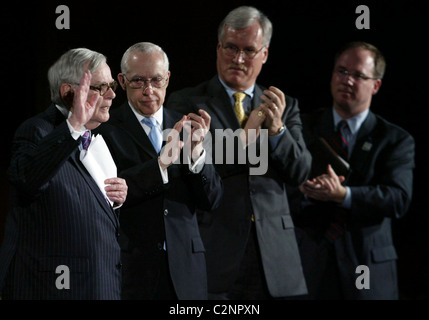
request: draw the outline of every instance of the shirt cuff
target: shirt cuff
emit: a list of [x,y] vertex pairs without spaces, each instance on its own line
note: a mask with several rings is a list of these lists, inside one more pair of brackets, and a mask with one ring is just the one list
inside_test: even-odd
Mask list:
[[287,128],[284,125],[284,130],[279,134],[273,136],[269,136],[269,142],[271,146],[272,150],[276,149],[277,146],[280,140],[280,139],[284,134]]
[[122,207],[123,204],[115,204],[114,202],[113,209],[113,210],[120,209],[118,208]]
[[85,133],[83,132],[85,131],[76,131],[72,126],[68,120],[67,118],[66,122],[70,131],[71,134],[74,139],[76,140]]
[[346,195],[344,200],[340,207],[342,207],[346,209],[350,209],[351,207],[352,198],[351,195],[351,191],[350,187],[346,186]]
[[169,181],[168,177],[168,173],[167,169],[162,169],[162,168],[159,162],[159,157],[157,161],[161,176],[164,184],[167,184]]
[[203,151],[199,158],[198,158],[193,164],[189,156],[188,157],[189,170],[193,173],[195,174],[199,174],[202,170],[204,166],[206,157],[206,152],[203,148]]

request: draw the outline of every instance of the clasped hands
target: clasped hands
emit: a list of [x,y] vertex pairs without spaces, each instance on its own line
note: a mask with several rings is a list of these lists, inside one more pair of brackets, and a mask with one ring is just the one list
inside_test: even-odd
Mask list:
[[[210,128],[211,116],[205,111],[201,109],[198,110],[199,114],[191,113],[182,117],[182,119],[177,122],[169,133],[167,139],[167,143],[162,149],[158,161],[161,168],[165,170],[179,158],[181,151],[186,142],[191,148],[191,157],[192,161],[196,161],[201,155],[203,151],[203,141]],[[185,130],[186,134],[185,136],[187,140],[185,142],[180,140],[180,131]]]
[[[263,100],[258,107],[251,112],[246,123],[242,137],[242,143],[246,146],[254,142],[255,139],[259,136],[262,126],[267,129],[269,135],[276,135],[284,125],[282,121],[282,116],[286,107],[286,102],[284,93],[279,89],[271,85],[267,90],[264,90],[264,95],[260,97]],[[256,130],[256,135],[249,135],[250,128]],[[254,137],[254,139],[250,138]]]
[[344,176],[338,176],[329,164],[327,167],[327,173],[306,181],[303,185],[299,186],[300,191],[308,197],[316,200],[325,201],[330,201],[342,204],[346,195],[346,189],[341,183],[345,180]]

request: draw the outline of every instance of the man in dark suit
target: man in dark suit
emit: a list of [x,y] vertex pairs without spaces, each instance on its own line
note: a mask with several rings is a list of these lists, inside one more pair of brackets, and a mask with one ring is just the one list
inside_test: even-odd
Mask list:
[[[48,75],[53,103],[47,110],[23,123],[17,130],[14,138],[12,158],[8,172],[11,185],[10,210],[6,223],[5,237],[0,255],[0,290],[4,299],[120,299],[121,281],[120,249],[117,237],[119,228],[118,215],[114,210],[125,201],[127,190],[126,182],[120,178],[111,178],[104,181],[107,186],[102,191],[80,161],[90,151],[82,148],[83,134],[109,119],[109,109],[115,96],[113,91],[116,87],[105,58],[102,54],[83,48],[68,50],[50,69]],[[115,205],[110,205],[109,200]]]
[[[121,63],[121,72],[118,76],[120,84],[127,94],[128,101],[113,111],[109,122],[99,127],[105,137],[118,167],[119,176],[125,178],[129,187],[127,201],[121,210],[121,225],[123,262],[124,266],[123,279],[123,299],[207,299],[207,284],[205,250],[199,233],[195,210],[209,210],[216,207],[222,196],[222,183],[213,166],[205,162],[206,153],[202,147],[202,141],[210,126],[210,116],[204,111],[186,116],[162,108],[170,75],[168,58],[164,51],[157,45],[143,41],[132,46],[124,53]],[[185,139],[181,142],[179,133],[186,129],[189,137],[195,133],[192,141]],[[180,152],[182,147],[189,142],[192,156]],[[168,132],[168,142],[160,151],[162,140],[166,140]],[[165,138],[154,136],[164,130]],[[186,127],[187,123],[191,124],[192,129]]]
[[[201,109],[205,109],[212,119],[211,128],[215,166],[222,178],[225,192],[222,204],[216,210],[200,212],[200,229],[207,253],[209,290],[211,299],[267,299],[301,295],[307,292],[286,192],[286,184],[298,186],[306,180],[310,169],[311,157],[304,144],[297,100],[284,94],[280,89],[272,86],[267,89],[255,82],[268,56],[268,49],[272,32],[272,25],[268,18],[256,8],[246,6],[235,9],[229,13],[219,26],[217,50],[217,76],[193,88],[187,88],[170,94],[166,107],[186,114]],[[236,155],[232,164],[226,158],[239,154],[247,147],[249,152],[256,142],[256,151],[261,157],[260,165],[266,169],[255,172],[254,162],[248,157],[244,164]],[[225,146],[225,140],[232,138],[227,135],[219,136],[219,132],[225,133],[231,128],[240,138],[245,132],[244,139],[238,139],[238,147],[232,150]],[[244,112],[235,113],[235,92],[246,93],[243,102]],[[216,152],[217,144],[224,144],[223,158]]]
[[[404,216],[411,202],[414,161],[414,139],[409,133],[370,111],[372,97],[379,91],[385,68],[385,59],[379,50],[373,45],[362,42],[354,42],[347,45],[337,53],[331,80],[331,91],[333,98],[333,108],[321,110],[302,116],[305,140],[310,150],[316,141],[321,137],[330,142],[333,149],[349,163],[351,172],[347,177],[337,175],[332,166],[328,166],[326,173],[308,180],[300,189],[307,198],[301,211],[296,218],[296,226],[303,230],[298,236],[311,299],[398,299],[397,273],[396,266],[397,255],[392,237],[391,220]],[[336,129],[343,119],[346,123],[344,128]],[[319,161],[319,155],[313,153],[313,161]],[[333,138],[341,132],[340,141]]]

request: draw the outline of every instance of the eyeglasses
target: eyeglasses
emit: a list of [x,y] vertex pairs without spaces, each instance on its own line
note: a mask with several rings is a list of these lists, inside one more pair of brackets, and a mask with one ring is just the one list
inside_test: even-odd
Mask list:
[[241,54],[243,51],[244,55],[244,59],[251,60],[255,58],[255,57],[265,46],[262,47],[258,50],[251,48],[247,48],[243,50],[240,49],[234,45],[230,44],[223,46],[222,47],[222,48],[227,56],[234,57]]
[[[123,74],[124,78],[128,81],[131,88],[135,89],[139,89],[144,87],[148,87],[150,83],[150,86],[154,88],[161,88],[165,86],[168,80],[168,76],[164,77],[155,77],[147,79],[146,79],[142,77],[135,77],[131,79],[128,79],[125,74]],[[149,83],[147,86],[146,83],[147,82]]]
[[112,89],[114,92],[117,88],[118,84],[116,81],[112,81],[111,83],[103,83],[98,86],[94,86],[90,85],[89,87],[91,90],[98,91],[101,96],[102,96],[110,89]]
[[358,72],[356,72],[352,73],[347,70],[343,68],[339,68],[334,71],[337,74],[342,77],[346,77],[350,76],[351,77],[356,81],[362,81],[370,80],[375,80],[378,79],[374,77],[370,77]]

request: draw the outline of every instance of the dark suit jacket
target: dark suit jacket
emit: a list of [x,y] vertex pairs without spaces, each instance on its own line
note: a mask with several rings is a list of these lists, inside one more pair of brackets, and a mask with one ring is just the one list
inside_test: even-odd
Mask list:
[[[335,249],[343,290],[344,297],[351,299],[398,299],[396,262],[397,256],[392,235],[391,220],[403,217],[411,203],[414,161],[414,150],[415,146],[413,137],[407,132],[370,111],[367,118],[360,128],[354,148],[350,156],[349,161],[352,171],[347,182],[352,191],[352,207],[347,213],[347,229],[346,235],[334,242]],[[320,203],[305,208],[296,219],[297,226],[303,227],[309,231],[313,238],[321,238],[337,206],[327,203]],[[315,139],[321,136],[327,139],[334,131],[332,109],[325,109],[302,116],[305,141],[310,148]],[[356,289],[355,280],[361,273],[356,273],[356,268],[359,264],[369,266],[370,274],[370,289]],[[312,257],[303,257],[303,261],[313,262]]]
[[[304,182],[309,172],[311,159],[303,140],[297,100],[286,96],[287,106],[282,118],[287,128],[275,150],[269,150],[267,172],[262,175],[249,175],[250,163],[242,164],[225,164],[225,157],[221,164],[215,164],[216,168],[223,180],[225,193],[221,206],[214,211],[201,213],[200,229],[207,252],[209,292],[214,293],[227,292],[237,278],[241,261],[245,250],[251,225],[251,217],[254,213],[257,234],[265,275],[270,294],[274,297],[279,297],[306,294],[306,287],[296,241],[293,222],[290,215],[285,184],[298,185]],[[167,102],[167,108],[178,110],[185,114],[203,109],[211,115],[211,130],[214,143],[216,135],[215,129],[229,129],[236,130],[240,127],[229,98],[216,76],[194,88],[188,88],[172,93]],[[263,88],[256,84],[251,108],[259,107]]]
[[[198,228],[195,212],[196,208],[207,210],[216,207],[220,200],[223,192],[221,180],[212,165],[205,164],[200,174],[194,174],[189,171],[188,164],[173,164],[168,169],[169,182],[164,186],[158,165],[158,155],[127,102],[118,108],[112,111],[110,121],[99,127],[118,166],[118,175],[126,179],[128,186],[127,200],[121,209],[121,230],[125,240],[122,247],[124,260],[124,299],[137,298],[150,300],[152,291],[159,279],[158,272],[165,261],[162,257],[163,244],[166,240],[170,274],[178,299],[207,299],[207,284],[205,251]],[[164,129],[172,128],[183,115],[164,109]]]
[[[112,209],[95,183],[79,160],[79,146],[81,138],[73,140],[64,117],[52,104],[46,111],[24,122],[16,132],[13,145],[13,153],[8,173],[11,185],[10,211],[6,222],[5,236],[0,258],[0,290],[4,283],[3,297],[10,299],[120,299],[121,280],[120,249],[117,237],[119,226],[118,216]],[[70,289],[57,289],[56,280],[63,272],[56,273],[56,268],[62,265],[68,266],[70,273]]]

